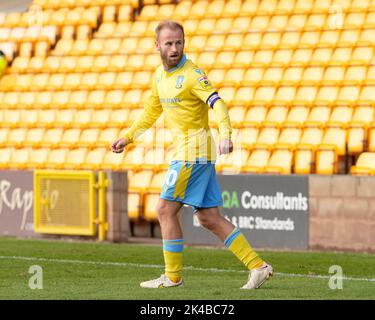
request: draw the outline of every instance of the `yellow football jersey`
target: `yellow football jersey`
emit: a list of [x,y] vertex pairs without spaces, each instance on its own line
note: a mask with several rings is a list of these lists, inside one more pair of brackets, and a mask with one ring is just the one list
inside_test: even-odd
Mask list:
[[[173,160],[194,161],[198,159],[216,160],[216,149],[214,141],[209,128],[208,113],[209,107],[214,105],[220,98],[217,92],[212,86],[205,73],[200,69],[189,59],[184,55],[177,66],[169,70],[165,71],[162,65],[157,68],[152,81],[152,91],[141,115],[133,124],[124,136],[132,141],[146,130],[148,130],[164,111],[164,120],[167,127],[171,129],[175,149]],[[220,137],[230,139],[231,129],[229,118],[227,111],[219,125]]]

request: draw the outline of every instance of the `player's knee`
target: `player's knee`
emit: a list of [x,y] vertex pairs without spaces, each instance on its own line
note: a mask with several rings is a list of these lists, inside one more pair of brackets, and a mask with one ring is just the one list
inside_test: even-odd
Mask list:
[[215,228],[217,223],[217,222],[213,215],[201,212],[198,212],[197,216],[200,224],[205,228],[211,230]]
[[171,215],[171,211],[170,209],[164,201],[159,201],[159,203],[157,205],[156,209],[159,220],[162,220],[169,217]]

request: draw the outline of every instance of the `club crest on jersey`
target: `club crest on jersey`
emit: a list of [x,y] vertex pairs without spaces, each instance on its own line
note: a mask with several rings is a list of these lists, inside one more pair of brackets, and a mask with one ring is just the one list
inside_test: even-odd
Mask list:
[[202,70],[198,69],[194,69],[194,71],[200,75],[203,75],[204,74]]
[[176,80],[176,84],[175,88],[179,89],[182,88],[182,84],[184,81],[184,76],[178,76]]
[[211,84],[207,77],[208,76],[203,76],[198,79],[198,80],[202,87],[206,89],[206,88],[210,88],[211,86]]

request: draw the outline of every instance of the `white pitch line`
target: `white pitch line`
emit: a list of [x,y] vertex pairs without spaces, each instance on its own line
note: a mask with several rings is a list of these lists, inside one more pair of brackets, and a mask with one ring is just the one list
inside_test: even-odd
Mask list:
[[[0,256],[0,260],[15,260],[34,261],[58,263],[83,264],[109,266],[124,267],[147,268],[155,268],[164,269],[164,265],[148,264],[142,264],[122,262],[110,262],[82,260],[55,259],[34,257],[14,256]],[[222,273],[228,272],[237,273],[248,273],[248,270],[233,270],[229,269],[207,268],[203,268],[191,266],[184,266],[184,270],[201,271],[205,272]],[[307,278],[326,279],[330,279],[330,276],[322,275],[312,275],[296,274],[279,272],[275,272],[275,275],[289,277]],[[356,281],[375,282],[375,278],[367,278],[345,277],[341,277],[342,280]]]

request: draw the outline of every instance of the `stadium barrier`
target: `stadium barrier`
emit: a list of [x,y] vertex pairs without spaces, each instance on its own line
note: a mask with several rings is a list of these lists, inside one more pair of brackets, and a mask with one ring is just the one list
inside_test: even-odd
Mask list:
[[101,241],[124,242],[128,240],[129,234],[129,225],[127,207],[127,172],[108,172],[53,170],[36,170],[35,172],[29,171],[0,171],[0,235],[10,235],[28,237],[45,237],[49,235],[74,236],[82,236],[93,239],[97,238]]

